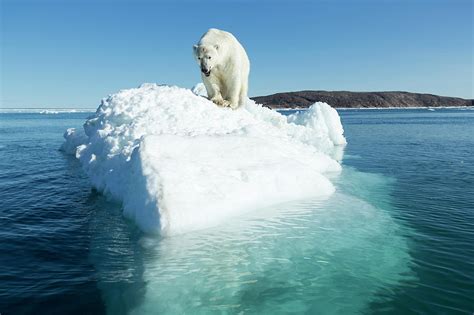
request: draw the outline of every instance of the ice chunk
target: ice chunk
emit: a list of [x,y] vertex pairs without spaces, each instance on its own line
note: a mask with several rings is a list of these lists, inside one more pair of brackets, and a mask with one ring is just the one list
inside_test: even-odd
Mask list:
[[[343,135],[344,131],[337,111],[326,103],[316,102],[307,110],[298,112],[289,116],[287,121],[300,125],[302,125],[312,130],[311,134],[318,134],[320,138],[326,138],[335,145],[346,145],[346,140]],[[310,134],[309,138],[311,138]]]
[[65,152],[67,154],[75,154],[78,146],[82,145],[86,143],[87,143],[88,139],[85,135],[84,132],[78,131],[74,128],[68,128],[64,134],[63,136],[66,140],[62,145],[60,149],[60,150]]
[[197,95],[200,96],[207,97],[207,91],[204,84],[202,83],[198,83],[192,88],[192,92]]
[[95,187],[107,195],[123,203],[125,215],[135,220],[144,231],[174,234],[211,226],[240,213],[286,201],[317,196],[329,196],[335,189],[325,174],[340,171],[340,165],[329,156],[336,146],[345,143],[338,115],[327,104],[318,103],[300,117],[291,118],[291,124],[285,116],[248,100],[247,104],[237,110],[219,107],[188,89],[152,84],[144,84],[138,88],[119,91],[102,102],[95,115],[86,121],[84,128],[87,140],[76,138],[76,131],[67,133],[65,147],[69,152],[76,146],[76,154]]

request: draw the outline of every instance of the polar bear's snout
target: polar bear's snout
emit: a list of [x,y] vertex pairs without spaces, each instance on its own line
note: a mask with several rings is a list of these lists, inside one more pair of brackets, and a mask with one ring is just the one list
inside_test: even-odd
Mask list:
[[205,68],[207,67],[201,66],[201,72],[207,77],[210,75],[211,71],[210,67],[209,69]]

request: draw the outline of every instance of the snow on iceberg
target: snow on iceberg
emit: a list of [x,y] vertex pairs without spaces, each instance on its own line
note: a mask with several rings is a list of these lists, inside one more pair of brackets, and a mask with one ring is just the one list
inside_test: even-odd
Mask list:
[[341,167],[330,155],[335,148],[345,143],[342,126],[337,112],[325,103],[315,103],[308,111],[293,115],[289,118],[249,100],[246,105],[236,110],[219,107],[188,89],[152,84],[142,84],[139,88],[123,90],[104,99],[94,115],[89,118],[84,125],[84,133],[70,129],[65,133],[64,151],[75,153],[94,186],[105,194],[121,202],[126,216],[133,219],[145,232],[159,232],[164,235],[176,234],[212,226],[232,216],[255,209],[293,200],[330,195],[335,189],[326,174],[340,171]]
[[68,128],[63,135],[63,137],[67,140],[61,145],[60,150],[68,154],[75,154],[78,146],[79,146],[88,142],[88,139],[83,132],[77,132],[75,128]]

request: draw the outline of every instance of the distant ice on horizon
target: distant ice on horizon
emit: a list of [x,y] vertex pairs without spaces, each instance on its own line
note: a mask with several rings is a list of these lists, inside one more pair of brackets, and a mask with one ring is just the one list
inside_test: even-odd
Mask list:
[[87,113],[96,111],[94,109],[74,108],[0,108],[0,113],[26,113],[49,114],[56,114],[77,113]]

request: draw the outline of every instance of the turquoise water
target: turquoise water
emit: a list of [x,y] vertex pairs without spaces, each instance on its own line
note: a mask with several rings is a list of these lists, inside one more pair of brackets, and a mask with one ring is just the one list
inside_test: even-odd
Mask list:
[[2,222],[0,233],[0,312],[7,314],[86,314],[209,314],[276,314],[280,313],[311,314],[362,314],[383,313],[470,314],[474,309],[474,138],[474,111],[459,109],[421,110],[345,110],[339,111],[349,145],[344,149],[343,172],[332,179],[337,187],[336,193],[328,199],[302,201],[259,210],[212,229],[164,239],[144,235],[133,224],[122,217],[120,204],[111,203],[91,188],[77,160],[58,151],[64,130],[69,127],[81,127],[88,113],[36,114],[0,114],[0,215]]

